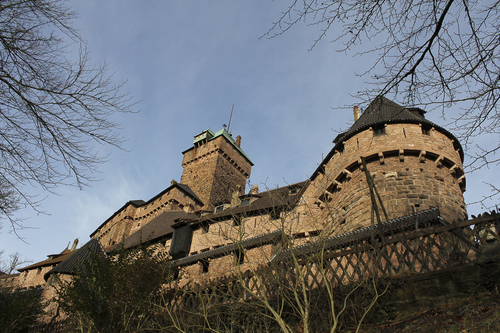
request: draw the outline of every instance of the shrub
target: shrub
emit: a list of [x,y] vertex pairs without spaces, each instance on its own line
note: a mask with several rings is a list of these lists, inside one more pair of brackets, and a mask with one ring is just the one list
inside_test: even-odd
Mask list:
[[155,251],[155,248],[143,248],[125,249],[121,247],[116,251],[112,252],[109,257],[95,256],[90,263],[83,266],[79,273],[70,282],[61,282],[58,292],[58,301],[63,311],[74,321],[79,325],[80,329],[90,331],[94,330],[102,332],[126,332],[144,329],[151,325],[150,317],[154,310],[152,300],[159,295],[163,285],[171,280],[173,276],[173,270],[164,253]]

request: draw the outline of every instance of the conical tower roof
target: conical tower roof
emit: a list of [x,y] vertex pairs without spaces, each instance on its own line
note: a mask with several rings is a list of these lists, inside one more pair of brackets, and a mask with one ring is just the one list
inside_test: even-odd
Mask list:
[[74,275],[81,269],[83,268],[85,264],[91,262],[93,256],[107,256],[102,246],[97,238],[93,238],[70,256],[52,269],[44,275],[44,279],[47,281],[51,274],[56,273]]
[[342,150],[343,143],[355,135],[377,125],[386,124],[410,123],[417,124],[427,125],[434,128],[448,137],[454,142],[455,149],[458,149],[462,162],[464,157],[462,148],[456,137],[451,133],[445,129],[424,118],[425,111],[417,108],[410,108],[404,107],[382,96],[377,96],[370,104],[357,121],[345,132],[339,134],[333,141],[334,147],[313,174],[310,179],[313,180],[322,169],[322,168],[331,158],[336,150]]
[[358,133],[365,130],[380,124],[412,123],[417,124],[425,124],[435,128],[449,137],[453,140],[458,141],[455,136],[443,128],[428,120],[423,116],[425,111],[415,108],[406,108],[382,96],[377,96],[370,104],[357,121],[345,132],[338,135],[333,142],[337,144],[348,139]]

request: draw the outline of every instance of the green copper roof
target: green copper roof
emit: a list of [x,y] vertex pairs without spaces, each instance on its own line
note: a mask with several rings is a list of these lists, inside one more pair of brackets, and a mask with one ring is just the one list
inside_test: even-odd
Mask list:
[[211,140],[214,136],[214,133],[209,129],[195,135],[195,139],[193,142],[193,144],[197,142],[206,138],[207,140]]
[[240,147],[237,146],[235,141],[233,138],[231,133],[227,132],[227,130],[226,129],[222,129],[215,133],[209,129],[208,129],[196,135],[195,134],[195,139],[193,143],[195,143],[201,140],[206,138],[208,142],[220,136],[224,136],[231,145],[243,155],[253,167],[253,163]]

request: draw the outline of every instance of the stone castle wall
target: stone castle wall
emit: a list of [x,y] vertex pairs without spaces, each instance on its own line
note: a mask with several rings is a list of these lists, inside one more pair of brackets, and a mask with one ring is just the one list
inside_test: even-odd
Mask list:
[[[367,167],[374,180],[390,219],[438,206],[442,217],[449,222],[467,219],[463,195],[465,184],[461,155],[450,137],[434,128],[423,130],[420,124],[387,124],[383,133],[368,129],[354,135],[341,144],[329,160],[324,161],[323,171],[311,178],[298,204],[276,216],[265,209],[248,216],[226,216],[202,226],[195,223],[189,255],[194,255],[282,229],[292,238],[289,244],[264,245],[247,251],[245,264],[262,265],[283,246],[297,246],[316,241],[320,237],[328,237],[371,225],[371,202],[369,189],[360,156],[365,158]],[[229,197],[236,190],[244,191],[246,179],[250,175],[251,164],[232,142],[221,135],[209,141],[199,142],[192,148],[184,152],[181,184],[187,185],[207,206],[193,208],[207,210]],[[164,211],[179,210],[198,204],[177,186],[173,186],[139,207],[131,202],[99,228],[99,239],[105,248],[116,244],[140,229]],[[223,257],[212,259],[185,267],[184,274],[195,280],[205,280],[222,276],[242,267],[237,264],[239,254],[231,253]],[[161,238],[162,251],[169,252],[172,236]],[[30,271],[32,279],[36,280],[36,271]]]
[[47,283],[44,279],[44,274],[51,270],[55,265],[40,267],[30,270],[26,270],[20,273],[17,278],[17,283],[16,287],[19,287],[25,289],[33,288],[37,288],[45,285]]
[[[161,195],[154,198],[149,202],[141,207],[137,207],[130,203],[119,212],[111,219],[99,228],[99,239],[104,247],[112,246],[134,233],[153,219],[160,214],[166,211],[181,210],[191,205],[194,210],[198,207],[196,202],[190,198],[187,194],[175,187]],[[96,233],[90,236],[93,237]]]
[[250,175],[251,166],[247,159],[239,153],[237,149],[222,136],[219,137],[184,152],[182,165],[184,169],[181,179],[181,183],[189,186],[206,205],[210,207],[225,200],[236,188],[238,184],[243,192],[245,188],[246,180]]
[[435,206],[439,207],[443,218],[450,222],[467,219],[467,215],[462,193],[465,189],[462,163],[459,152],[455,150],[452,139],[433,128],[428,135],[423,132],[421,126],[416,124],[390,124],[385,126],[386,134],[376,136],[372,130],[366,130],[355,135],[345,142],[343,151],[337,151],[326,165],[324,169],[312,182],[305,195],[307,202],[316,204],[315,213],[323,220],[328,216],[341,226],[339,232],[351,231],[369,225],[371,221],[371,202],[369,189],[361,162],[360,156],[365,157],[368,169],[375,178],[375,184],[382,198],[390,219]]

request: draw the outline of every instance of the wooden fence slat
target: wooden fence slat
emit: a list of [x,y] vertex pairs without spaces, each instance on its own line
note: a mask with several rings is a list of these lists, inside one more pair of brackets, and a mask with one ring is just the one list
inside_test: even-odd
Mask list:
[[[473,229],[471,223],[466,221],[440,227],[430,227],[413,231],[405,231],[385,238],[383,243],[371,244],[369,240],[351,241],[344,243],[343,247],[323,252],[322,257],[308,256],[304,258],[297,258],[300,265],[299,269],[295,269],[293,265],[279,264],[274,270],[269,267],[262,267],[255,271],[256,276],[247,272],[231,279],[220,280],[209,287],[196,285],[169,291],[163,303],[174,311],[183,311],[188,308],[193,309],[202,305],[200,298],[204,299],[205,304],[241,301],[246,301],[253,297],[260,297],[274,295],[279,298],[280,287],[300,289],[302,282],[310,290],[323,288],[326,283],[334,287],[347,283],[355,283],[371,276],[393,276],[400,273],[418,273],[429,272],[447,268],[459,264],[475,262],[485,246],[489,246],[493,242],[500,242],[499,228],[496,224],[497,220],[491,218],[477,218]],[[265,285],[260,285],[258,274]],[[244,289],[252,290],[255,296]]]

